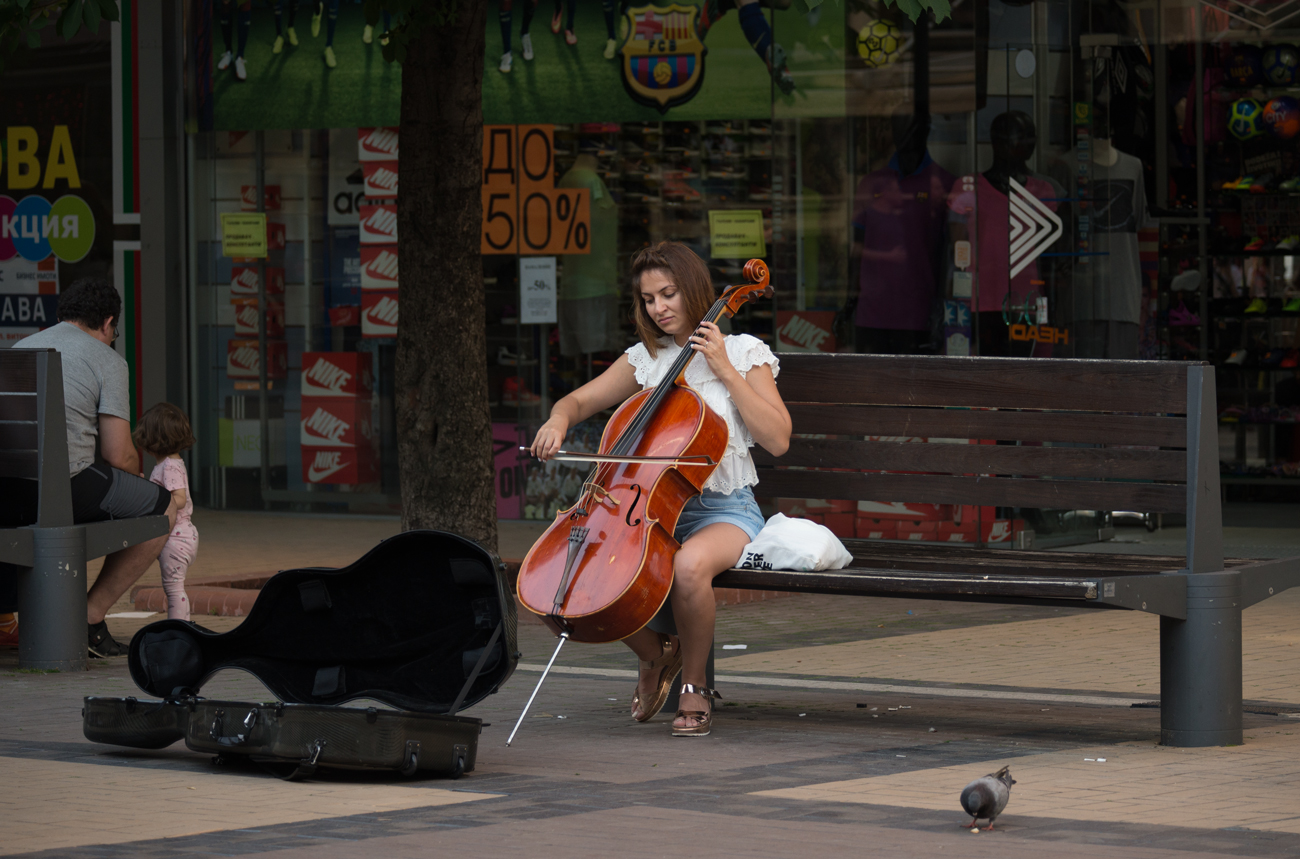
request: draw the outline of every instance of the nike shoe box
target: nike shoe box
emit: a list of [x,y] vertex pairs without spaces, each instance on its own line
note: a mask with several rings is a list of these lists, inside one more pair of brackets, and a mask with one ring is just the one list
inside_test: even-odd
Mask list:
[[[259,268],[255,265],[239,265],[232,267],[231,282],[231,298],[248,297],[256,298],[259,294]],[[283,295],[285,291],[285,272],[283,267],[266,266],[264,270],[266,274],[266,291],[268,295]]]
[[356,448],[365,447],[373,449],[375,440],[372,423],[372,401],[368,399],[303,398],[301,402],[300,443],[303,448]]
[[384,245],[368,245],[360,248],[360,286],[363,291],[376,291],[396,292],[399,284],[399,267],[397,247]]
[[363,291],[361,302],[361,328],[363,338],[396,338],[399,312],[398,295],[396,291],[389,292]]
[[[254,337],[258,335],[260,319],[259,298],[232,298],[235,314],[234,330],[237,337]],[[268,298],[267,325],[267,337],[272,338],[283,338],[285,334],[285,306],[283,302]]]
[[[260,362],[259,341],[255,339],[232,339],[228,341],[227,358],[227,377],[231,379],[243,379],[256,380],[260,378]],[[282,340],[267,340],[267,354],[268,360],[267,379],[287,379],[288,361],[287,341]]]
[[376,483],[380,480],[377,459],[373,450],[368,444],[350,448],[328,447],[301,447],[302,477],[305,483],[321,485],[354,485]]
[[302,377],[301,394],[303,398],[334,398],[371,399],[374,388],[371,353],[358,352],[305,352],[302,357]]
[[[193,768],[211,778],[247,779],[247,770],[258,766],[289,780],[307,779],[332,769],[386,771],[393,778],[432,774],[455,778],[474,769],[482,720],[459,713],[499,690],[510,678],[518,662],[516,605],[502,563],[477,543],[452,533],[412,530],[390,537],[344,569],[304,568],[279,572],[264,585],[243,624],[220,634],[188,621],[163,620],[147,625],[132,638],[127,661],[132,679],[146,697],[85,697],[82,707],[83,733],[92,742],[163,751],[179,742],[227,766],[212,769],[208,757],[166,750],[150,757],[169,769]],[[205,698],[202,689],[214,676],[233,667],[251,674],[267,687],[269,703]]]

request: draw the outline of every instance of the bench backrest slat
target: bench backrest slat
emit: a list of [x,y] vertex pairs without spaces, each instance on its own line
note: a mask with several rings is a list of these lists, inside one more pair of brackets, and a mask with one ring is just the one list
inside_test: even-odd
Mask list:
[[[778,382],[791,414],[795,436],[786,455],[776,459],[756,448],[760,496],[1076,509],[1187,512],[1193,461],[1207,460],[1195,473],[1218,492],[1217,453],[1210,438],[1189,432],[1189,411],[1213,427],[1213,377],[1194,362],[1114,361],[783,353]],[[1192,376],[1209,390],[1191,390]],[[918,443],[916,439],[943,440],[950,443]]]
[[59,527],[73,524],[68,463],[66,417],[60,355],[56,350],[8,349],[0,352],[0,477],[36,480],[38,485],[38,504],[34,524],[44,527]]
[[792,353],[781,356],[780,382],[785,391],[798,394],[790,399],[805,402],[1029,409],[1053,409],[1102,412],[1187,413],[1186,362],[1124,361],[1101,361],[1062,359],[979,358]]

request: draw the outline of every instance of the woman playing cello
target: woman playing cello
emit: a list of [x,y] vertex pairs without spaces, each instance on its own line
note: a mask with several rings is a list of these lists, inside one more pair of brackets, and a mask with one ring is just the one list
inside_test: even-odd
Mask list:
[[672,724],[673,736],[704,736],[710,733],[714,690],[706,688],[706,665],[714,634],[715,608],[712,579],[737,563],[744,547],[765,525],[751,488],[759,480],[748,448],[756,442],[777,457],[787,451],[792,423],[775,383],[779,361],[762,341],[749,335],[723,335],[716,324],[701,321],[716,297],[706,265],[691,249],[677,242],[662,242],[633,255],[631,275],[636,329],[641,339],[600,376],[557,402],[530,449],[543,462],[558,452],[570,427],[659,383],[683,348],[696,351],[684,378],[710,408],[724,418],[730,434],[726,452],[704,489],[684,506],[673,535],[682,548],[675,553],[670,601],[680,636],[666,636],[645,627],[623,639],[640,659],[640,672],[630,714],[638,721],[647,721],[660,711],[679,672],[682,677],[680,707]]

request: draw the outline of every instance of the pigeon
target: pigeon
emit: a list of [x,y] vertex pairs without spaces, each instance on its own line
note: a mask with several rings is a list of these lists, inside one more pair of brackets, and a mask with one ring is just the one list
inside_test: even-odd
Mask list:
[[975,780],[965,787],[960,798],[963,809],[973,817],[971,823],[964,825],[968,828],[974,828],[980,818],[988,818],[987,831],[993,831],[995,819],[1002,813],[1008,803],[1011,786],[1017,782],[1010,776],[1009,767],[1004,767],[998,771]]

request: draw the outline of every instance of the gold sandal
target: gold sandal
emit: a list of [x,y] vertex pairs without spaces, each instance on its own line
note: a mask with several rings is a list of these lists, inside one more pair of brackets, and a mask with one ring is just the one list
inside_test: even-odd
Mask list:
[[680,694],[694,693],[704,697],[709,706],[709,711],[687,711],[679,709],[675,718],[690,718],[696,721],[695,726],[679,728],[674,726],[672,730],[672,736],[681,737],[697,737],[708,736],[711,731],[712,708],[711,699],[721,699],[722,697],[717,691],[685,682],[681,687]]
[[[682,670],[683,660],[680,640],[672,636],[667,636],[660,640],[664,651],[657,659],[649,661],[639,661],[639,669],[644,670],[659,670],[660,672],[654,696],[645,710],[641,710],[640,692],[635,689],[632,699],[632,717],[639,722],[645,722],[652,718],[661,710],[669,695],[671,686]],[[677,646],[674,654],[674,642]]]

